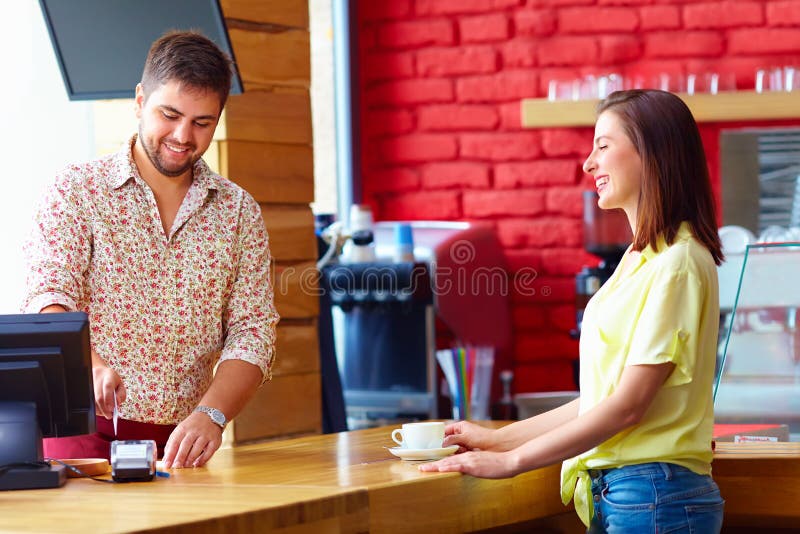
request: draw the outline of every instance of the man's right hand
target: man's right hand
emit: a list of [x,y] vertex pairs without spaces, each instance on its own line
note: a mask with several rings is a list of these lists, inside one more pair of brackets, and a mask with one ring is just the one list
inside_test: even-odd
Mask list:
[[97,413],[107,419],[112,417],[115,403],[114,396],[116,392],[117,405],[124,403],[126,396],[126,389],[120,377],[116,371],[106,365],[95,365],[93,368],[93,377],[96,408]]
[[[119,374],[110,367],[92,349],[91,354],[96,411],[100,415],[108,419],[112,419],[115,402],[114,396],[116,392],[116,401],[118,405],[124,403],[126,396],[126,390]],[[40,313],[63,313],[69,310],[58,304],[52,304],[40,310]]]

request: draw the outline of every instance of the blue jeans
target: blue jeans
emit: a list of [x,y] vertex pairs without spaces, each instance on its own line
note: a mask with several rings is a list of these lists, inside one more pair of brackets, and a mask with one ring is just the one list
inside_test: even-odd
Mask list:
[[719,533],[722,527],[724,503],[716,484],[710,476],[697,474],[686,468],[671,463],[648,463],[601,470],[590,470],[594,509],[588,534],[611,533],[687,533],[710,534]]

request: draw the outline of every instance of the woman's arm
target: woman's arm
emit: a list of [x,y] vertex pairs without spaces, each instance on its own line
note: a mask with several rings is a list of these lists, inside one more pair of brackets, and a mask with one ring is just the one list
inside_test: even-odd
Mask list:
[[504,478],[561,461],[586,451],[639,422],[645,414],[663,384],[675,367],[671,362],[661,364],[628,366],[624,370],[618,387],[609,397],[590,410],[507,452],[474,451],[449,457],[433,463],[420,465],[419,469],[423,471],[456,471],[486,478]]
[[463,450],[480,450],[500,452],[509,451],[565,422],[574,418],[578,413],[579,399],[542,414],[508,425],[499,429],[490,429],[468,421],[461,421],[448,425],[445,430],[444,448],[456,444]]
[[492,436],[493,442],[492,450],[503,451],[508,451],[519,447],[527,442],[552,430],[578,417],[580,397],[570,402],[541,414],[514,423],[498,429]]

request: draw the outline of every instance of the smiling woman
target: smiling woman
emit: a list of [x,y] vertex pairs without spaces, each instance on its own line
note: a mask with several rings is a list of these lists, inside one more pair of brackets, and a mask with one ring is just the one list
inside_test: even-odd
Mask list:
[[576,511],[592,533],[605,532],[685,530],[714,533],[721,529],[724,502],[710,473],[713,414],[712,386],[716,355],[719,302],[716,265],[722,260],[705,158],[696,123],[681,99],[664,91],[616,91],[600,104],[593,148],[583,167],[595,180],[601,209],[623,208],[631,225],[634,240],[614,274],[586,305],[580,339],[580,398],[563,406],[492,432],[463,421],[447,427],[444,446],[457,445],[469,451],[419,467],[424,471],[458,471],[482,477],[503,478],[563,460],[561,494],[565,504],[574,499]]

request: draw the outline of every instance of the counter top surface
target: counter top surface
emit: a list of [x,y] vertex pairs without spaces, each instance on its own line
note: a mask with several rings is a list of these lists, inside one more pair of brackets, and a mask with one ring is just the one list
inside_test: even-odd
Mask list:
[[[71,478],[61,489],[0,492],[0,531],[55,532],[189,531],[200,532],[271,530],[279,532],[427,532],[464,532],[530,522],[554,516],[574,516],[574,512],[560,503],[558,464],[503,480],[483,480],[455,473],[420,473],[415,462],[400,461],[389,453],[391,426],[373,429],[248,445],[219,451],[204,468],[172,470],[170,478],[141,483],[109,484]],[[793,504],[800,500],[800,443],[719,443],[715,452],[714,474],[726,499],[726,515],[738,523],[800,525],[800,513]]]
[[560,466],[553,466],[504,480],[483,480],[452,473],[420,473],[417,462],[401,461],[383,447],[393,446],[390,427],[373,429],[247,445],[220,450],[204,468],[171,470],[171,476],[141,483],[105,484],[90,480],[70,479],[64,487],[57,489],[0,492],[0,531],[61,532],[183,531],[201,532],[264,529],[289,532],[418,532],[433,528],[438,532],[462,532],[512,524],[571,512],[561,504],[558,488]]

